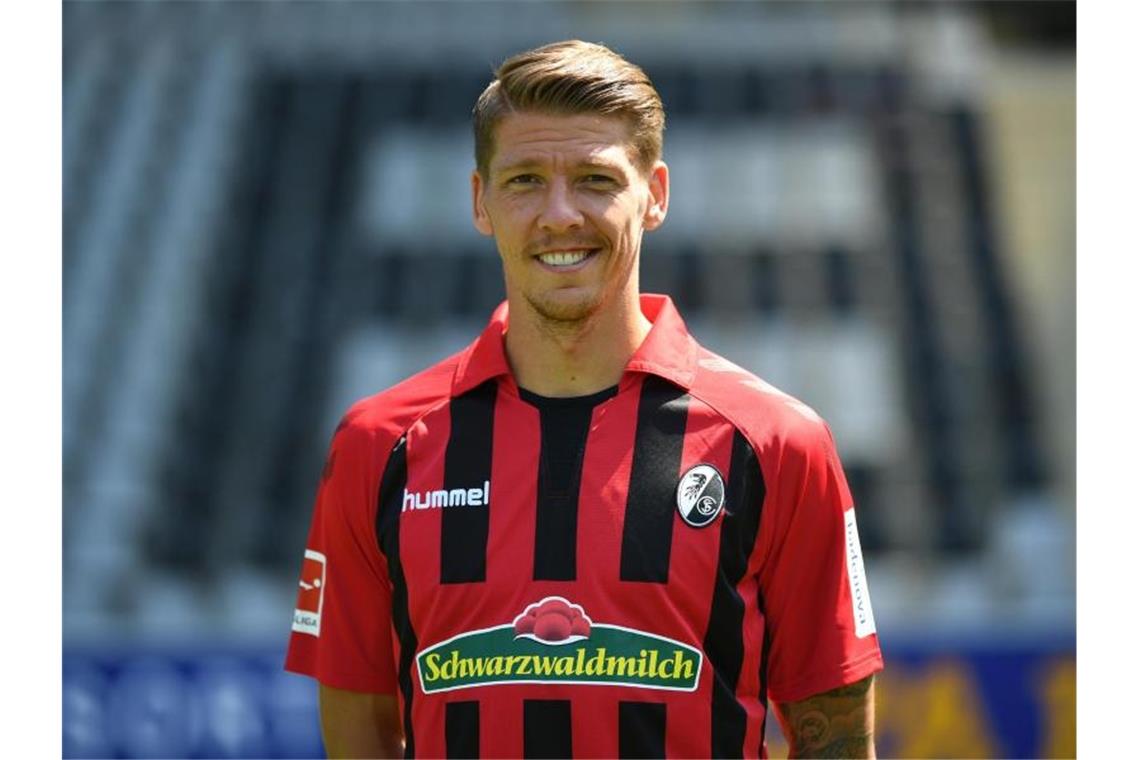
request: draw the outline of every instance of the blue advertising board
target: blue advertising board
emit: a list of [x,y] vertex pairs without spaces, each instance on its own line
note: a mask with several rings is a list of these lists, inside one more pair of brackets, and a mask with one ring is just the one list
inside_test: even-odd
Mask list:
[[[316,686],[311,680],[282,671],[283,651],[278,647],[84,646],[66,646],[63,661],[63,757],[159,758],[324,757],[318,721]],[[1076,647],[1072,636],[1005,639],[994,636],[968,641],[939,641],[928,637],[882,642],[888,665],[876,684],[878,756],[882,757],[936,758],[1029,757],[1075,757]],[[769,750],[773,758],[787,757],[787,749],[775,719],[768,722]]]
[[283,651],[274,648],[178,649],[165,646],[144,646],[136,648],[85,646],[65,649],[63,664],[63,757],[157,758],[248,757],[324,757],[317,714],[317,693],[313,681],[282,670]]

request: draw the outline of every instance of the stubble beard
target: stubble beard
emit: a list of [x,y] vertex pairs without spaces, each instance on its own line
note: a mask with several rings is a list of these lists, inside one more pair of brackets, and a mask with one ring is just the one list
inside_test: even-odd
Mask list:
[[583,298],[573,302],[560,302],[527,294],[526,300],[533,312],[538,318],[538,328],[548,334],[559,336],[581,332],[589,323],[601,306],[601,294]]
[[[629,286],[629,280],[635,277],[639,256],[633,255],[624,271],[610,273],[623,279],[622,286],[615,290],[610,283],[603,282],[591,293],[572,301],[565,301],[539,294],[523,293],[524,298],[538,319],[538,329],[552,337],[565,337],[584,334],[606,306],[606,299],[615,300],[620,298],[620,292]],[[613,255],[613,249],[607,246],[601,255]]]
[[[606,296],[606,284],[602,283],[596,288],[573,299],[559,298],[557,290],[545,292],[524,292],[523,295],[533,314],[537,316],[539,329],[548,334],[560,336],[581,332],[599,311]],[[553,245],[545,240],[542,246],[549,247]],[[607,255],[603,252],[596,255]]]

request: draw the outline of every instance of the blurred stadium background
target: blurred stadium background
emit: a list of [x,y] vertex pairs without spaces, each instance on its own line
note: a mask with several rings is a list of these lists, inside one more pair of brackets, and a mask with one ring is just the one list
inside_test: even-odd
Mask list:
[[[665,150],[674,182],[669,222],[643,244],[643,289],[671,293],[699,339],[811,404],[831,421],[858,505],[869,579],[888,667],[879,684],[879,753],[885,757],[1071,757],[1075,755],[1075,3],[1065,3],[270,3],[65,3],[63,7],[64,441],[63,747],[65,757],[317,757],[321,750],[313,683],[280,671],[308,520],[327,442],[343,408],[467,343],[503,294],[494,243],[476,235],[468,220],[469,110],[499,60],[526,47],[570,36],[607,43],[645,68],[663,95],[668,117]],[[787,752],[772,721],[773,756]]]

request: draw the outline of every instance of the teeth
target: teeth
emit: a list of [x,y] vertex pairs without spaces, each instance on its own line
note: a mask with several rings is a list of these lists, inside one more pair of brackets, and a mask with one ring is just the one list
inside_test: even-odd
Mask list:
[[556,266],[567,266],[576,264],[588,257],[590,251],[574,251],[572,252],[559,252],[543,254],[539,256],[540,260],[549,265]]

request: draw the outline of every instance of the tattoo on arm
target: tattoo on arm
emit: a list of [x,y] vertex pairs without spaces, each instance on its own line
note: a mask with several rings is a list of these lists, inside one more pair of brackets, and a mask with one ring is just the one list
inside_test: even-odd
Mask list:
[[833,758],[875,758],[873,738],[874,721],[873,706],[873,675],[860,681],[800,701],[776,704],[777,713],[789,743],[791,757]]

